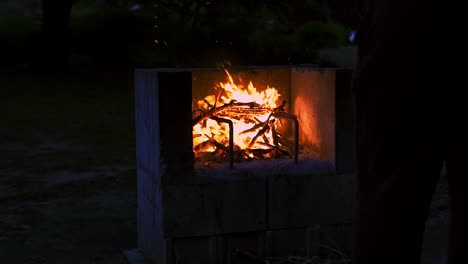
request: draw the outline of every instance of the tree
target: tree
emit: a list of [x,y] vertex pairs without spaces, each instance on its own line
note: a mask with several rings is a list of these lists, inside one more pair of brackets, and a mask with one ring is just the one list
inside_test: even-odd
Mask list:
[[60,74],[65,73],[68,69],[69,41],[69,31],[71,10],[75,0],[42,0],[42,30],[43,42],[42,64],[46,65],[46,70],[50,72]]
[[356,29],[362,20],[366,13],[368,8],[369,0],[328,0],[332,15],[336,20],[352,28]]

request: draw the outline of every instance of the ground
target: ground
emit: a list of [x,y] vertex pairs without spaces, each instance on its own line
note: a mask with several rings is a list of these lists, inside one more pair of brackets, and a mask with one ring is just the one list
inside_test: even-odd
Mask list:
[[35,75],[20,76],[10,73],[0,78],[0,121],[0,205],[0,263],[120,263],[123,249],[136,247],[136,188],[132,89],[130,72],[116,72],[110,74],[103,72],[70,81],[52,82]]
[[[4,70],[0,78],[0,262],[12,264],[45,263],[77,263],[116,264],[122,262],[122,250],[136,248],[137,235],[136,213],[135,137],[134,132],[133,86],[132,71],[103,68],[84,72],[76,71],[68,80],[52,81],[37,74],[20,74]],[[424,256],[425,264],[441,263],[447,220],[447,205],[446,182],[442,181],[434,200],[428,225]]]

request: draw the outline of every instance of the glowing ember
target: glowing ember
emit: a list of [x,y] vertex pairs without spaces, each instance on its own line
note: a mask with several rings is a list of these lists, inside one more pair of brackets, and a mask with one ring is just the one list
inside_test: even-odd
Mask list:
[[271,157],[279,153],[285,155],[290,151],[286,148],[285,140],[276,131],[277,122],[274,116],[275,113],[284,111],[285,102],[279,105],[277,103],[280,97],[278,90],[272,87],[268,87],[262,91],[258,91],[251,81],[250,81],[246,87],[241,84],[236,84],[229,72],[225,70],[227,77],[227,83],[221,83],[215,86],[216,94],[209,95],[197,102],[197,109],[194,109],[193,130],[193,141],[194,151],[197,157],[202,153],[214,153],[220,156],[225,156],[229,145],[229,127],[227,123],[219,121],[222,119],[229,120],[233,123],[234,139],[233,137],[235,151],[241,155],[244,159],[255,158],[262,158]]

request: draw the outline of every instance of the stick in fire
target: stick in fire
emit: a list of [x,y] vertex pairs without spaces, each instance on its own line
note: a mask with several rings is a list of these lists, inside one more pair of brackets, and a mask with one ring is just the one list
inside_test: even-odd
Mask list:
[[[263,159],[274,151],[280,154],[279,156],[289,156],[291,152],[292,143],[283,138],[282,140],[285,144],[278,143],[278,133],[276,130],[275,119],[271,119],[273,113],[278,112],[283,112],[287,101],[283,101],[281,105],[273,109],[267,108],[262,108],[254,102],[241,102],[231,101],[230,103],[217,107],[212,106],[210,110],[206,111],[198,109],[193,111],[202,113],[193,119],[192,125],[195,125],[200,123],[211,117],[222,116],[229,115],[230,110],[236,109],[235,112],[238,112],[240,108],[244,108],[247,114],[252,110],[256,110],[259,112],[269,112],[267,120],[263,121],[254,116],[253,118],[256,123],[251,127],[239,133],[240,134],[244,134],[257,131],[255,135],[251,140],[248,146],[245,150],[240,152],[244,157],[244,159]],[[194,134],[194,137],[206,136],[207,140],[194,147],[194,150],[199,151],[205,148],[209,145],[213,146],[217,152],[221,150],[225,156],[228,151],[228,147],[217,141],[213,136],[197,134]],[[270,141],[265,134],[268,130],[272,132],[272,137],[273,145],[270,144]],[[261,145],[265,149],[255,149],[254,147],[255,143]],[[256,142],[261,136],[264,142]],[[252,122],[252,118],[244,118],[250,122]]]
[[198,103],[199,109],[194,110],[192,114],[195,116],[192,120],[194,144],[194,152],[199,153],[210,152],[214,154],[218,157],[222,156],[225,157],[229,150],[228,144],[229,138],[227,131],[226,124],[218,121],[217,118],[222,118],[230,120],[234,123],[234,148],[237,155],[241,155],[243,159],[262,159],[270,157],[289,156],[293,151],[293,146],[292,142],[279,134],[276,126],[279,119],[272,118],[274,114],[280,112],[285,112],[286,101],[282,101],[280,105],[276,106],[275,102],[280,95],[276,89],[267,87],[267,90],[258,93],[250,81],[247,89],[235,84],[230,74],[226,71],[229,78],[229,83],[219,83],[224,90],[223,97],[220,90],[216,96],[211,95],[206,97]]

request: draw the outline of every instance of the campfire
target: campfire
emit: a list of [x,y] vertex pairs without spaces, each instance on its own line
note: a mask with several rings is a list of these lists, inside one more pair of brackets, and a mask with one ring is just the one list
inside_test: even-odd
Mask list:
[[[250,80],[246,87],[240,79],[238,84],[226,69],[227,82],[214,85],[214,93],[194,102],[192,107],[193,143],[193,150],[196,158],[208,161],[221,161],[229,157],[231,165],[234,159],[238,161],[247,160],[257,160],[270,158],[289,157],[294,156],[296,163],[298,152],[298,124],[296,116],[286,113],[286,100],[281,100],[281,95],[276,88],[267,86],[264,90],[259,91]],[[294,140],[290,139],[280,133],[284,120],[294,121],[295,127]]]

